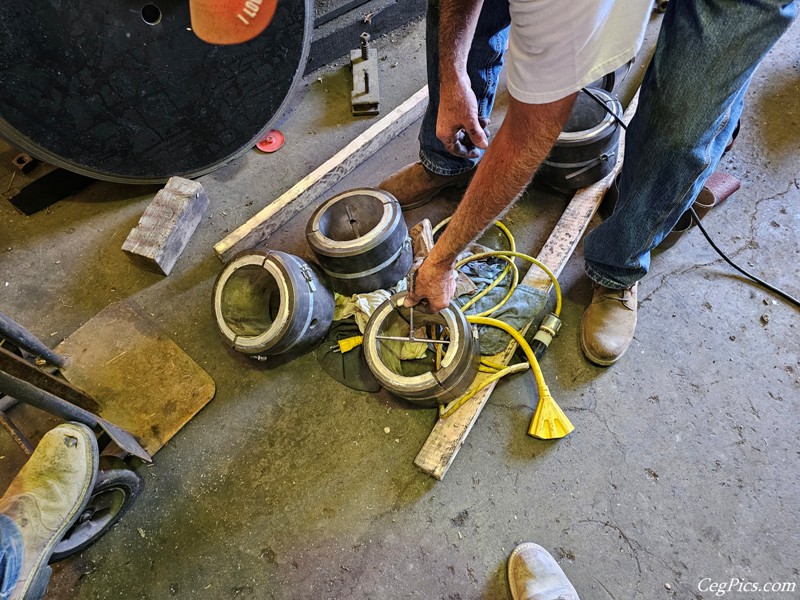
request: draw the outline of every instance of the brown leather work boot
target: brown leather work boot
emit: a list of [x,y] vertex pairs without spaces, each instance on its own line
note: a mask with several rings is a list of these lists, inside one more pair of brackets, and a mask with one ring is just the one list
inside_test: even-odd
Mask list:
[[435,174],[423,166],[421,162],[416,162],[402,168],[379,184],[378,188],[390,193],[398,200],[403,211],[412,210],[420,207],[431,201],[439,192],[448,187],[466,187],[474,173],[474,169],[457,175],[449,176]]
[[579,600],[578,594],[554,558],[542,547],[534,543],[524,543],[517,546],[513,551],[508,560],[508,577],[512,600]]
[[623,355],[633,338],[637,320],[637,292],[638,282],[629,288],[623,289],[613,289],[594,284],[592,301],[583,314],[581,325],[581,347],[588,360],[599,366],[611,366]]
[[14,479],[0,501],[0,514],[11,520],[21,533],[22,551],[20,570],[12,598],[25,600],[43,597],[50,574],[48,562],[55,546],[80,515],[88,501],[96,479],[99,455],[95,434],[86,426],[78,423],[65,423],[54,428],[43,437],[32,455]]

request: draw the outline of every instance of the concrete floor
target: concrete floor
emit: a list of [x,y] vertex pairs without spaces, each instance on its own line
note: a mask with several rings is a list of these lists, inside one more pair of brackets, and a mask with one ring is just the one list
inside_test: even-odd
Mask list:
[[[529,374],[500,383],[444,481],[437,483],[411,464],[435,421],[435,411],[414,408],[385,394],[356,393],[327,378],[310,353],[284,365],[257,364],[225,350],[210,318],[210,293],[220,266],[211,246],[375,121],[349,116],[349,72],[335,65],[307,78],[282,126],[288,144],[273,156],[253,153],[202,179],[213,206],[168,279],[131,267],[119,247],[150,200],[155,189],[99,183],[35,216],[23,217],[6,202],[0,202],[0,307],[53,345],[111,302],[129,298],[144,310],[216,380],[217,397],[157,455],[154,466],[140,469],[148,485],[141,499],[115,529],[84,553],[56,567],[48,599],[207,599],[508,599],[505,560],[516,543],[536,540],[555,555],[584,599],[712,598],[697,588],[702,579],[800,583],[800,425],[800,341],[797,310],[734,275],[695,230],[671,250],[656,257],[640,291],[640,323],[628,355],[612,369],[599,369],[584,361],[578,343],[579,318],[591,292],[577,252],[562,278],[565,289],[564,328],[542,364],[554,395],[577,428],[563,442],[541,442],[525,435],[537,396]],[[742,189],[703,220],[713,237],[739,261],[796,296],[800,293],[797,269],[800,216],[800,27],[796,26],[763,63],[750,89],[741,137],[721,167],[743,179]],[[382,40],[384,114],[424,85],[422,27],[419,23]],[[536,251],[566,200],[533,191],[508,214],[521,248]],[[338,185],[337,190],[373,184],[415,157],[415,126]],[[272,238],[272,247],[297,252],[308,211]],[[0,436],[0,468],[7,483],[23,460],[6,436]],[[409,216],[440,218],[455,206],[452,197]],[[736,598],[792,597],[796,594],[736,594]],[[38,434],[47,426],[37,417],[27,427]]]

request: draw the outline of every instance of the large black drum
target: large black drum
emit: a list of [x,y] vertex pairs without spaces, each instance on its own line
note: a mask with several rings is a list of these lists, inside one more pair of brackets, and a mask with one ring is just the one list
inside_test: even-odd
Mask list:
[[280,114],[305,69],[314,15],[311,0],[280,0],[272,22],[262,34],[244,45],[214,46],[199,40],[191,30],[188,0],[40,0],[19,2],[4,0],[0,4],[0,137],[43,161],[100,179],[132,183],[160,183],[175,175],[195,177],[211,171],[245,152],[267,131]]

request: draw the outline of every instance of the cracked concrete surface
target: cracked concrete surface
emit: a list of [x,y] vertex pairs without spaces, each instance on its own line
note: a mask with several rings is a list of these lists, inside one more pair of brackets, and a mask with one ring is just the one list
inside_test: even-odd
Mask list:
[[[416,409],[385,394],[354,393],[326,377],[310,353],[286,364],[256,364],[225,350],[211,322],[209,293],[220,266],[210,246],[375,121],[350,117],[348,70],[335,66],[309,76],[282,126],[288,144],[274,155],[249,154],[201,180],[213,205],[169,279],[138,270],[118,250],[155,190],[101,183],[32,217],[23,217],[6,202],[0,203],[0,307],[53,345],[111,302],[129,297],[214,377],[218,396],[143,469],[146,493],[117,527],[90,549],[56,567],[48,598],[105,599],[506,599],[505,560],[516,543],[535,540],[554,554],[584,599],[712,598],[697,588],[702,579],[800,582],[800,425],[800,345],[798,310],[742,279],[721,260],[695,230],[657,257],[640,289],[640,322],[633,345],[618,366],[601,370],[582,359],[578,337],[579,319],[590,294],[578,251],[562,276],[565,292],[564,327],[542,364],[552,392],[577,428],[568,438],[554,444],[526,436],[536,392],[529,374],[499,384],[444,481],[437,483],[411,465],[435,420],[435,411]],[[742,178],[742,188],[702,221],[718,244],[743,264],[794,295],[800,294],[797,264],[800,252],[800,30],[796,24],[759,70],[748,95],[741,136],[720,167]],[[418,24],[376,42],[387,59],[383,64],[384,113],[424,85],[422,26]],[[537,250],[566,200],[534,189],[507,216],[521,249]],[[335,187],[339,190],[375,183],[416,156],[414,126]],[[273,247],[300,253],[307,210],[271,239]],[[8,482],[23,460],[6,436],[0,436],[3,480]],[[456,199],[451,196],[409,216],[439,218],[451,211]],[[49,422],[27,410],[26,429],[40,435]]]

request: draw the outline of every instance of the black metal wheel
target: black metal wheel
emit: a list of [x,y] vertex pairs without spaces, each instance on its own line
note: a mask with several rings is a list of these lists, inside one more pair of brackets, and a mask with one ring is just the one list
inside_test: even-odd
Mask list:
[[101,457],[96,482],[87,505],[75,523],[56,546],[49,563],[57,562],[82,551],[109,531],[131,507],[144,487],[144,480],[120,459],[112,457]]

